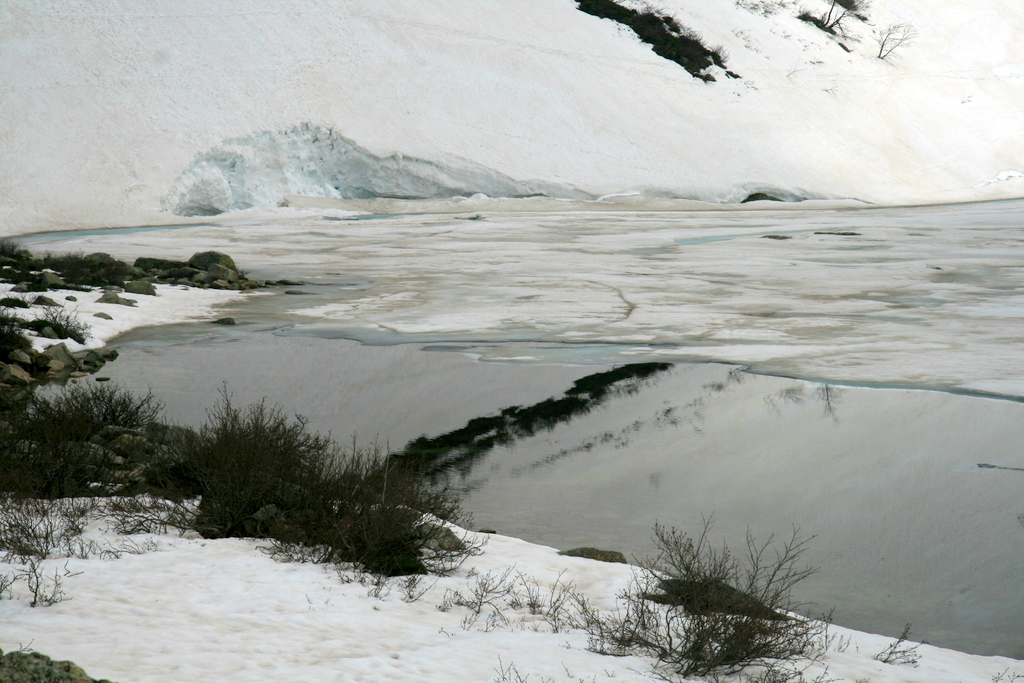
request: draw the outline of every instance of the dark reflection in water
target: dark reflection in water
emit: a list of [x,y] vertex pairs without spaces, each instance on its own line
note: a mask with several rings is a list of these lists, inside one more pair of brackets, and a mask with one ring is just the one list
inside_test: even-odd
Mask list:
[[[1024,403],[933,391],[862,388],[748,374],[734,367],[714,364],[681,364],[644,382],[636,393],[617,395],[568,422],[489,452],[455,480],[466,489],[476,525],[560,548],[587,545],[643,554],[654,521],[697,532],[703,515],[715,514],[716,531],[738,548],[748,526],[759,537],[788,536],[793,526],[814,537],[809,559],[822,568],[797,598],[815,602],[823,612],[833,605],[838,624],[897,636],[906,622],[913,622],[915,635],[934,644],[979,653],[1024,657],[1024,591],[1023,475]],[[225,379],[240,404],[263,397],[308,416],[314,429],[396,444],[457,429],[473,417],[495,415],[510,405],[531,405],[562,394],[578,379],[594,373],[598,347],[578,347],[578,366],[568,345],[556,350],[563,363],[480,363],[464,353],[425,352],[415,345],[370,347],[343,340],[238,331],[198,342],[157,345],[143,333],[121,339],[121,358],[103,370],[117,382],[142,391],[150,387],[176,421],[199,422]]]

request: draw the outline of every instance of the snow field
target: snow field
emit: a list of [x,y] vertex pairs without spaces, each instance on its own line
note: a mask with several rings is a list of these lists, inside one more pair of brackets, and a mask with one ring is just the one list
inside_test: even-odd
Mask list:
[[[890,204],[1020,197],[1024,192],[1024,135],[1018,121],[1024,101],[1024,8],[1001,0],[974,0],[968,8],[953,0],[876,0],[869,13],[874,26],[855,23],[847,54],[833,37],[795,18],[797,6],[767,17],[723,0],[701,4],[670,0],[658,4],[713,45],[725,46],[736,81],[715,68],[717,83],[705,84],[656,54],[623,26],[579,12],[571,0],[505,0],[483,4],[469,0],[324,3],[320,0],[253,0],[227,9],[219,0],[158,1],[141,10],[129,0],[105,0],[56,8],[37,0],[15,0],[0,7],[0,56],[14,67],[0,72],[0,93],[6,106],[0,123],[3,232],[163,223],[177,205],[175,183],[194,170],[203,188],[197,205],[230,208],[242,194],[273,205],[284,189],[297,194],[332,195],[332,168],[349,168],[345,149],[323,155],[323,147],[281,137],[273,154],[262,153],[262,141],[306,125],[333,132],[376,156],[398,159],[397,186],[404,185],[401,158],[421,159],[444,169],[471,169],[481,192],[515,183],[573,188],[591,196],[632,191],[717,202],[738,201],[755,190],[820,198],[845,197]],[[896,60],[876,60],[871,30],[901,21],[912,23],[920,36]],[[242,175],[223,174],[215,162],[225,150],[241,161]],[[807,10],[824,11],[824,0],[808,0]],[[231,178],[246,185],[236,197]]]
[[[448,590],[469,591],[481,575],[498,575],[510,568],[547,589],[555,580],[570,581],[600,609],[613,609],[615,593],[628,585],[630,567],[559,556],[553,549],[498,535],[488,535],[481,555],[471,558],[453,577],[424,577],[422,597],[411,603],[403,600],[402,579],[393,579],[377,598],[372,584],[342,581],[334,570],[318,565],[278,563],[261,553],[258,541],[243,539],[212,540],[148,534],[130,537],[136,544],[156,549],[114,560],[51,558],[44,563],[46,572],[68,573],[63,583],[68,599],[48,607],[30,608],[23,585],[16,584],[11,599],[0,601],[0,645],[5,651],[27,646],[54,657],[73,660],[93,676],[137,683],[196,681],[264,681],[269,679],[313,681],[495,681],[499,670],[509,666],[530,679],[574,683],[581,681],[650,681],[650,662],[637,657],[607,657],[587,651],[587,634],[573,630],[552,634],[549,625],[520,610],[504,609],[512,624],[488,630],[483,619],[464,629],[467,607],[438,610]],[[832,627],[834,637],[823,661],[807,669],[808,680],[826,670],[828,679],[843,683],[865,680],[916,683],[991,683],[1002,671],[1024,672],[1024,662],[996,657],[982,657],[921,645],[918,666],[886,665],[872,658],[893,639]],[[88,539],[115,545],[123,540],[96,520],[86,532]]]

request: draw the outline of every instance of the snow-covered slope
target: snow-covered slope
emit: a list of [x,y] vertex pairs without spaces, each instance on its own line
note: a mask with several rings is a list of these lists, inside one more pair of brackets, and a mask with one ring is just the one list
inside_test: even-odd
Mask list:
[[[920,35],[896,60],[877,60],[870,27],[857,21],[847,54],[834,38],[794,17],[801,7],[790,3],[768,16],[726,0],[664,0],[661,7],[729,53],[728,67],[743,77],[734,81],[716,68],[717,83],[705,83],[656,55],[626,27],[579,12],[573,0],[336,0],[248,0],[242,3],[190,0],[60,2],[8,0],[0,11],[0,232],[168,221],[174,212],[197,213],[274,202],[286,193],[337,194],[355,166],[365,195],[482,191],[491,194],[555,193],[581,196],[633,190],[718,201],[737,201],[753,190],[771,190],[811,197],[851,197],[890,204],[1024,196],[1024,6],[999,0],[876,0],[868,16],[877,27],[910,21]],[[824,0],[807,0],[808,10],[822,11]]]

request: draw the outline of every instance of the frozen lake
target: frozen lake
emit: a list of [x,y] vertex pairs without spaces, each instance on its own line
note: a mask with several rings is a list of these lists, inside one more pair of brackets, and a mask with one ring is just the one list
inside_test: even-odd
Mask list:
[[[730,212],[544,212],[484,211],[471,215],[405,213],[356,216],[338,209],[283,211],[271,216],[229,216],[207,225],[169,229],[34,237],[29,247],[183,258],[206,248],[227,252],[254,277],[302,279],[304,295],[254,295],[227,312],[244,324],[228,329],[197,324],[137,331],[116,342],[125,354],[104,373],[129,386],[154,389],[176,420],[197,421],[225,378],[240,401],[267,397],[311,418],[313,428],[400,444],[415,436],[452,430],[475,416],[557,395],[577,378],[607,365],[642,360],[741,362],[767,377],[733,372],[731,366],[684,362],[636,395],[618,398],[582,419],[488,455],[460,478],[480,525],[560,547],[595,544],[642,553],[654,519],[692,530],[702,514],[714,513],[721,533],[734,541],[749,524],[757,534],[787,533],[793,524],[814,535],[812,560],[823,566],[803,597],[836,608],[840,624],[895,635],[910,621],[918,638],[975,652],[1023,657],[1021,580],[1024,566],[1024,464],[1024,363],[1020,363],[1024,281],[1024,203],[1007,203],[902,209]],[[421,351],[422,344],[461,352]]]

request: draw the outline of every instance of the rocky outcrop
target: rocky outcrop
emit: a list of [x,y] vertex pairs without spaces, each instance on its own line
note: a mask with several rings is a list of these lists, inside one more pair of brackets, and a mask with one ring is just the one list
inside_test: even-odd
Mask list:
[[70,661],[57,661],[37,652],[28,652],[14,651],[0,657],[0,681],[7,683],[111,683],[105,679],[94,679],[88,676],[84,670]]

